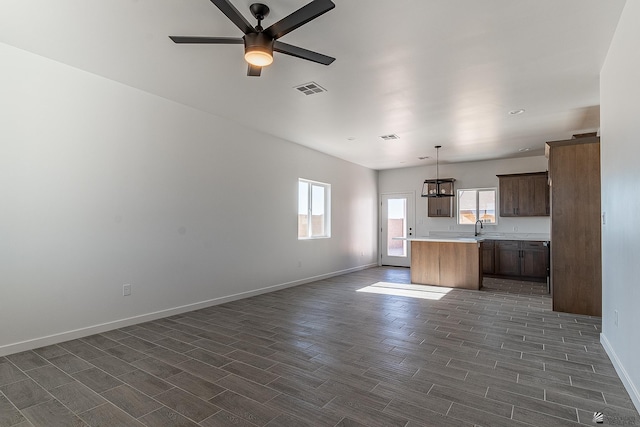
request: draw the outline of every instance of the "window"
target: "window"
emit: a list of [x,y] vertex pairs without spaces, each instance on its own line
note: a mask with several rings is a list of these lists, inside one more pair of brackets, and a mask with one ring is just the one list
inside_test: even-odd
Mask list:
[[396,240],[394,237],[406,238],[407,227],[406,223],[407,217],[407,198],[385,198],[387,201],[387,255],[389,256],[408,257],[407,240]]
[[299,179],[298,192],[298,239],[303,239],[326,238],[330,237],[330,184],[307,180],[303,179]]
[[457,190],[458,224],[475,224],[478,219],[486,224],[497,224],[496,205],[496,194],[497,192],[495,188],[484,188],[482,189],[461,189]]

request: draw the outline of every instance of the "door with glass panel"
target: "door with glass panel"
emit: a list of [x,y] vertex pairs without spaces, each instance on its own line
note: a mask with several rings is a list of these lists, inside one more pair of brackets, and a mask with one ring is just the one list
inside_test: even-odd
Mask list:
[[380,244],[380,261],[381,265],[410,267],[410,242],[403,240],[399,240],[394,238],[409,238],[414,236],[414,207],[415,193],[394,193],[381,195],[380,229],[381,233]]

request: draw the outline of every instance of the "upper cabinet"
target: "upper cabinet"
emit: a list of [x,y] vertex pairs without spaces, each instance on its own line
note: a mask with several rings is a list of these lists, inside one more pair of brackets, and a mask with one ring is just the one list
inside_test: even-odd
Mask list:
[[[453,217],[453,199],[456,197],[428,197],[428,217]],[[452,181],[440,183],[440,191],[444,191],[448,194],[453,194],[453,179]],[[436,183],[427,183],[428,195],[436,192]]]
[[499,179],[500,211],[500,217],[506,217],[541,216],[550,216],[549,193],[549,189],[547,172],[537,172],[535,173],[512,174],[506,175],[497,175]]

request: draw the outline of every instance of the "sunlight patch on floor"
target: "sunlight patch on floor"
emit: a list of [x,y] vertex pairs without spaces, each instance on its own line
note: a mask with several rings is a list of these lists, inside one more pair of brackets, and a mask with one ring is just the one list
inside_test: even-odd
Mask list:
[[434,300],[440,300],[445,295],[453,289],[451,288],[426,285],[404,284],[385,282],[379,282],[357,290],[357,292],[362,292],[416,298]]

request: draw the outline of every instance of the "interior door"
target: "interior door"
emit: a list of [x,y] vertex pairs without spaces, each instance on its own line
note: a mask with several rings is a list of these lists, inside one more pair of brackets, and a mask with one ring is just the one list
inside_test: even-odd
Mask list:
[[390,193],[381,195],[380,230],[381,230],[380,247],[380,264],[383,265],[410,267],[410,242],[403,240],[396,240],[395,237],[408,238],[415,236],[414,209],[415,193],[409,192],[407,193]]

